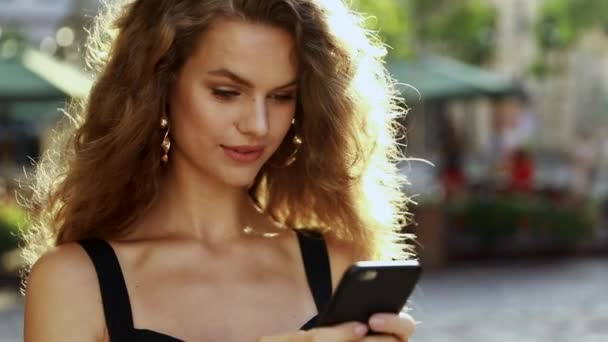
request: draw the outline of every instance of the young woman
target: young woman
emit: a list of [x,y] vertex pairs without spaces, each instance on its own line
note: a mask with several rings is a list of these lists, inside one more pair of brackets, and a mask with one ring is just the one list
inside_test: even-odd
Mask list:
[[[338,0],[138,0],[109,2],[107,10],[98,19],[88,46],[88,61],[98,76],[87,100],[69,109],[72,127],[63,148],[51,150],[39,168],[32,204],[34,226],[28,236],[25,254],[32,265],[26,286],[25,333],[26,342],[144,341],[407,341],[415,327],[410,316],[378,313],[366,324],[352,322],[330,328],[314,328],[314,315],[325,304],[345,269],[356,260],[412,257],[402,233],[405,199],[399,190],[394,120],[400,113],[391,82],[381,63],[385,51],[360,25],[359,19]],[[381,335],[364,336],[370,328]]]

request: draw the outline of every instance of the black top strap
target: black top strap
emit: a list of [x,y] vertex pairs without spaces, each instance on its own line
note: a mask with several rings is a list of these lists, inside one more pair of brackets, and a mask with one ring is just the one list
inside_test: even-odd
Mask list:
[[322,312],[332,295],[332,280],[330,262],[326,243],[323,237],[320,233],[310,231],[296,230],[299,242],[307,279],[315,301],[318,312]]
[[94,264],[98,278],[108,333],[111,341],[123,341],[125,336],[129,336],[129,332],[133,329],[133,323],[129,297],[128,292],[118,259],[113,249],[109,243],[104,240],[98,239],[91,239],[78,242],[85,250]]

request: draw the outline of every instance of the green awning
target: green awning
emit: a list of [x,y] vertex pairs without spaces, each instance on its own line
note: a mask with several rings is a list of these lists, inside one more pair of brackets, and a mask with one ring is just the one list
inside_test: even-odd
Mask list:
[[50,83],[35,74],[26,68],[20,59],[13,58],[11,59],[0,59],[0,101],[6,101],[18,99],[46,99],[48,100],[65,98],[65,94]]
[[86,97],[93,83],[92,77],[75,66],[65,62],[58,60],[39,51],[32,49],[26,49],[23,54],[21,59],[23,64],[26,68],[62,91],[67,96],[74,98],[82,98]]
[[419,96],[424,100],[437,100],[451,98],[457,98],[477,96],[488,96],[508,94],[513,92],[516,88],[515,84],[508,79],[489,71],[448,58],[436,56],[429,56],[421,59],[390,62],[387,66],[392,76],[401,83],[399,89],[407,100],[418,100]]
[[65,101],[25,101],[21,102],[11,102],[6,105],[5,109],[9,119],[21,121],[52,121],[58,119],[61,115],[61,109],[65,107]]
[[93,81],[84,73],[72,66],[36,50],[25,48],[15,57],[8,59],[0,59],[0,115],[7,117],[11,120],[49,122],[61,117],[60,109],[65,107],[66,101],[70,98],[81,98],[87,95]]

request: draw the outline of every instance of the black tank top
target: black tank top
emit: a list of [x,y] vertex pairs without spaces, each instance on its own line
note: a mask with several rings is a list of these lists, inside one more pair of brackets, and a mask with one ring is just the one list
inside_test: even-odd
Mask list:
[[[147,329],[138,329],[134,327],[133,322],[130,301],[126,285],[118,259],[112,247],[107,241],[99,239],[91,239],[78,242],[85,250],[94,264],[98,277],[107,329],[111,342],[136,342],[140,341],[153,342],[186,342],[177,338],[158,332]],[[327,247],[322,235],[311,231],[296,230],[306,275],[318,312],[322,310],[332,295],[332,283],[330,266]],[[300,330],[308,330],[314,326],[316,315],[303,325]]]

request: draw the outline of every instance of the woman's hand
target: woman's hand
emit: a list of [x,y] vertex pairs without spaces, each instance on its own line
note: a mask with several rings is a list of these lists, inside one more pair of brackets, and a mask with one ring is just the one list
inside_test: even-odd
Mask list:
[[[360,323],[346,323],[330,327],[317,328],[306,331],[300,331],[273,336],[263,337],[259,338],[257,342],[314,342],[318,341],[337,342],[348,342],[352,341],[371,342],[409,342],[409,338],[413,335],[415,328],[415,320],[409,315],[403,312],[399,314],[376,314],[371,317],[369,323],[369,327]],[[381,334],[379,335],[365,336],[371,328],[373,332]]]
[[371,317],[368,324],[370,328],[374,333],[378,333],[383,335],[369,336],[362,340],[367,342],[378,341],[385,341],[408,342],[410,337],[413,335],[415,328],[415,321],[411,316],[403,312],[399,314],[376,314]]
[[367,333],[369,329],[365,324],[359,323],[351,322],[329,327],[317,328],[306,331],[300,331],[273,336],[263,337],[259,338],[256,342],[315,342],[319,341],[336,342],[342,342],[361,341]]

